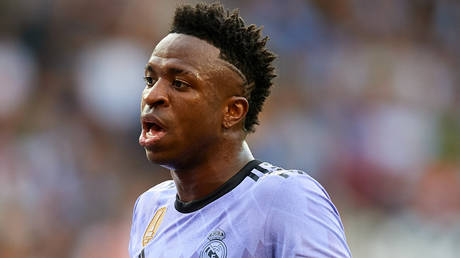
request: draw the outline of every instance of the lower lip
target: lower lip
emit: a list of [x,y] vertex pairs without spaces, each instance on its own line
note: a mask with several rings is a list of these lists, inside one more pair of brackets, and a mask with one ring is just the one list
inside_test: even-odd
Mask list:
[[144,147],[151,147],[154,145],[163,138],[166,133],[165,131],[154,131],[156,132],[147,131],[143,129],[139,138],[139,144]]

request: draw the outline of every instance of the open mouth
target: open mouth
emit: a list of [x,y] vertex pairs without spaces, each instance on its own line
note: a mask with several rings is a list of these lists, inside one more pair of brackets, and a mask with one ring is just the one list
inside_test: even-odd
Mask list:
[[164,127],[158,123],[157,123],[153,121],[149,121],[143,120],[142,123],[142,132],[139,139],[139,143],[143,146],[146,147],[150,146],[154,144],[163,137],[166,133],[166,131]]
[[160,132],[164,131],[164,128],[157,124],[158,123],[152,122],[143,122],[143,127],[147,134],[148,135],[152,136]]

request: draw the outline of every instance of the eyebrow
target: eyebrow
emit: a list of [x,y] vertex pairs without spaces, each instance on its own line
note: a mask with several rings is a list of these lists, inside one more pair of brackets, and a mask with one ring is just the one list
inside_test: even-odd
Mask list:
[[[190,71],[175,67],[168,67],[170,68],[166,68],[167,72],[167,74],[182,75],[191,75],[195,77],[196,77],[196,74]],[[145,72],[155,72],[153,68],[150,64],[147,64],[145,67]]]

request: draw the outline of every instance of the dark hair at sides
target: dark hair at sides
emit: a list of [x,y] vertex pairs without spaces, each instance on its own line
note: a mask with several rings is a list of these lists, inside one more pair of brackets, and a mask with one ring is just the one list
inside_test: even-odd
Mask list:
[[180,6],[176,9],[174,18],[170,33],[178,33],[190,35],[204,40],[220,49],[221,58],[227,61],[239,69],[246,78],[244,89],[244,93],[249,103],[249,108],[244,123],[244,129],[248,132],[254,132],[255,125],[258,124],[258,114],[262,109],[263,104],[266,98],[270,93],[270,88],[272,85],[272,79],[276,77],[272,63],[276,56],[265,47],[268,37],[261,38],[261,28],[254,25],[244,26],[246,25],[236,9],[231,13],[225,10],[221,3],[210,4],[200,3],[195,6],[185,5]]

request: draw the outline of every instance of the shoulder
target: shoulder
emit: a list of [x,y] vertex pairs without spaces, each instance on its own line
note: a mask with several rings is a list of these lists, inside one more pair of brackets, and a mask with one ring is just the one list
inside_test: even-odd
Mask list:
[[332,202],[328,194],[321,184],[305,172],[300,170],[289,170],[277,167],[265,162],[258,165],[262,168],[266,169],[265,174],[258,181],[265,192],[272,192],[269,204],[265,235],[266,240],[272,247],[273,255],[282,257],[294,251],[309,257],[349,257],[350,253],[347,245],[343,227],[338,211]]
[[168,180],[157,185],[149,189],[143,193],[138,197],[134,206],[133,213],[130,237],[129,248],[129,252],[132,258],[139,253],[143,246],[141,245],[144,233],[148,224],[152,220],[153,212],[159,208],[164,206],[173,199],[175,198],[176,188],[174,183],[172,180]]
[[174,182],[172,180],[168,180],[157,185],[149,189],[140,195],[137,199],[134,206],[133,212],[131,233],[133,238],[133,234],[139,234],[144,228],[151,218],[152,212],[156,210],[161,207],[166,206],[170,202],[175,199],[176,189]]
[[[303,204],[310,202],[315,202],[319,199],[331,204],[329,195],[321,184],[307,173],[301,170],[293,169],[285,169],[271,164],[267,162],[261,162],[256,168],[261,173],[256,185],[257,191],[266,196],[273,196],[272,205],[295,204],[300,204],[299,201]],[[336,212],[335,208],[332,204],[330,207]]]
[[152,187],[145,192],[143,193],[146,194],[161,194],[159,193],[167,194],[176,190],[176,188],[175,184],[173,180],[168,180],[166,181],[165,181]]
[[[258,165],[260,170],[265,169],[264,173],[256,183],[255,192],[257,192],[259,197],[265,201],[268,213],[268,217],[270,221],[277,221],[278,227],[283,225],[278,221],[283,221],[287,223],[291,223],[295,222],[304,223],[308,221],[321,221],[325,220],[339,230],[343,230],[339,213],[325,189],[320,183],[305,172],[301,170],[291,169],[284,169],[265,162]],[[310,223],[308,226],[314,225],[314,223]]]
[[140,195],[136,201],[134,209],[134,212],[141,211],[146,209],[150,210],[153,208],[164,205],[172,198],[175,198],[176,192],[176,188],[174,183],[172,180],[168,180],[157,185],[149,189]]

